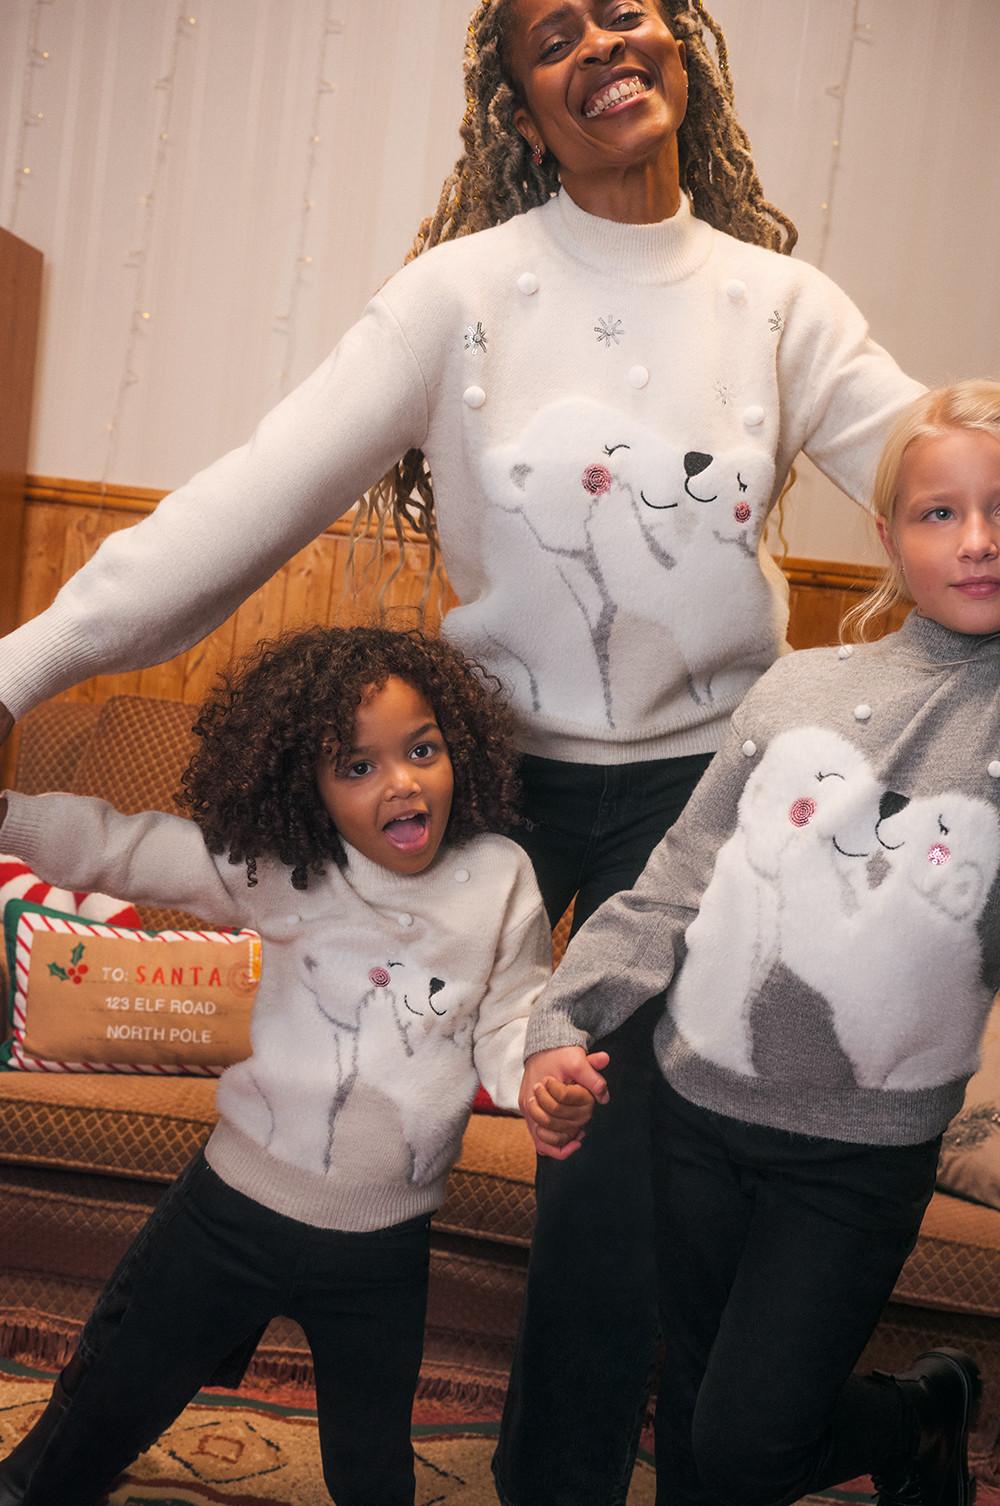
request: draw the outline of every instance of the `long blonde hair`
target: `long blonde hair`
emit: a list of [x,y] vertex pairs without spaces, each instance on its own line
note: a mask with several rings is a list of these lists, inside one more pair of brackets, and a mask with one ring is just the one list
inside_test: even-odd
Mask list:
[[[988,379],[969,379],[932,390],[920,396],[902,413],[889,433],[876,471],[872,499],[872,512],[892,533],[899,492],[899,476],[906,451],[917,440],[942,436],[952,430],[981,431],[1000,439],[1000,382]],[[911,600],[900,562],[896,556],[889,554],[880,583],[843,617],[840,637],[860,642],[867,641],[877,620],[899,603]]]
[[[406,261],[442,242],[497,225],[548,200],[559,188],[558,165],[550,155],[536,166],[513,122],[519,98],[506,61],[506,33],[513,0],[479,0],[468,27],[464,68],[466,106],[460,130],[464,148],[443,185],[435,211],[421,223]],[[691,196],[696,216],[742,240],[787,253],[795,246],[798,232],[792,221],[765,199],[746,133],[736,117],[728,51],[722,29],[699,0],[658,0],[671,31],[685,45],[689,104],[678,134],[681,188]],[[413,448],[360,501],[354,537],[374,526],[380,554],[388,528],[400,546],[400,562],[382,589],[383,593],[401,567],[407,526],[427,541],[429,548],[428,587],[437,562],[437,539],[432,478],[422,451]]]

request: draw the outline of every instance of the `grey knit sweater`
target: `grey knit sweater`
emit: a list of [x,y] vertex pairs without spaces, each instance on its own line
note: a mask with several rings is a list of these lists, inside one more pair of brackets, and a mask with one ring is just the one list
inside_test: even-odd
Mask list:
[[660,1068],[677,1092],[705,1108],[746,1121],[857,1143],[913,1144],[938,1134],[961,1104],[1000,969],[1000,637],[961,636],[913,613],[899,632],[867,647],[803,651],[780,660],[751,691],[734,717],[729,735],[679,821],[654,851],[635,888],[612,899],[583,927],[531,1017],[527,1050],[590,1042],[608,1033],[650,996],[667,987],[667,1005],[654,1039]]

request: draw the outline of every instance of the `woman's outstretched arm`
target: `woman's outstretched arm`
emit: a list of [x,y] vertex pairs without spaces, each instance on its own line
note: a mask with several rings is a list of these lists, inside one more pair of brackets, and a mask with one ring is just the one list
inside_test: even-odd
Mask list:
[[[106,539],[93,558],[64,585],[50,608],[0,641],[0,705],[15,719],[46,698],[95,673],[116,672],[162,662],[202,639],[296,552],[339,516],[408,449],[422,444],[428,421],[427,391],[418,362],[387,303],[378,295],[325,362],[261,422],[248,443],[217,461],[163,501],[147,519]],[[10,729],[0,714],[0,737]]]

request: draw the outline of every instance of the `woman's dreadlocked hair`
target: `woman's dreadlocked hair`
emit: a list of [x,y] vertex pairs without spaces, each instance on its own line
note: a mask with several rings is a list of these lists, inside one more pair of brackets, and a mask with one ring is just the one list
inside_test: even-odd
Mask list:
[[[421,223],[406,261],[442,242],[497,225],[548,200],[559,188],[558,165],[549,154],[536,166],[513,122],[520,99],[506,61],[506,28],[513,0],[480,0],[468,26],[464,65],[466,105],[460,132],[465,148],[443,185],[435,212]],[[735,113],[733,85],[724,33],[700,0],[658,0],[673,35],[685,44],[689,104],[678,134],[680,185],[691,197],[696,216],[743,241],[789,254],[799,235],[793,222],[765,199],[748,138]],[[421,450],[410,450],[362,500],[355,529],[355,538],[374,521],[380,549],[389,525],[399,545],[401,569],[405,522],[429,544],[428,588],[438,559],[432,478]]]

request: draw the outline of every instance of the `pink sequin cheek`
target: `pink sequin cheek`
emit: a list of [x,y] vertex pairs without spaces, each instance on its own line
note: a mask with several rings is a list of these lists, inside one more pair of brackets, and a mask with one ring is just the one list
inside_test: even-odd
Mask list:
[[748,503],[744,502],[738,502],[734,508],[734,518],[740,523],[745,523],[749,521],[752,515],[752,509]]
[[594,464],[585,468],[581,478],[581,483],[585,491],[592,496],[601,496],[610,490],[613,478],[608,468],[601,464]]
[[789,820],[796,827],[804,827],[809,824],[816,812],[816,802],[809,797],[800,797],[794,801],[789,810]]
[[377,966],[370,969],[368,976],[369,982],[376,988],[389,986],[390,980],[390,974],[386,968]]
[[934,843],[930,848],[927,855],[928,861],[935,866],[942,866],[948,862],[951,856],[950,849],[945,845],[941,843]]

